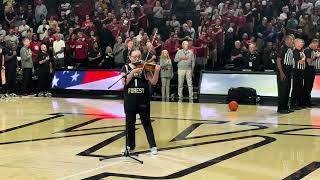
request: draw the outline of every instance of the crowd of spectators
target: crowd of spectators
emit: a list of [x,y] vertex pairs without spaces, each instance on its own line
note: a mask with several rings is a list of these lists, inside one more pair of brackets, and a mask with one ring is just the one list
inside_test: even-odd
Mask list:
[[[313,39],[320,38],[320,0],[196,0],[177,1],[173,0],[98,0],[88,1],[59,0],[60,4],[55,7],[47,7],[44,0],[27,1],[21,0],[11,5],[6,5],[4,16],[4,20],[0,27],[0,43],[4,55],[14,52],[17,60],[21,59],[20,49],[24,46],[23,40],[27,38],[32,41],[26,46],[30,50],[33,63],[33,72],[37,72],[40,65],[38,56],[42,45],[46,45],[50,59],[50,73],[57,68],[65,68],[72,66],[79,68],[89,68],[114,69],[121,68],[128,60],[128,55],[133,48],[138,48],[142,51],[144,60],[152,60],[159,63],[162,50],[167,50],[173,65],[173,71],[177,72],[177,64],[174,60],[177,52],[182,48],[182,41],[188,41],[189,48],[195,54],[196,70],[206,69],[211,70],[229,68],[236,70],[250,69],[254,71],[275,70],[276,66],[275,61],[277,50],[283,41],[283,37],[287,34],[291,34],[304,40],[307,44]],[[195,17],[185,20],[175,14],[186,9],[173,8],[178,3],[190,3]],[[7,56],[4,57],[4,67],[11,59],[6,61]],[[21,63],[17,63],[17,67],[21,67]]]

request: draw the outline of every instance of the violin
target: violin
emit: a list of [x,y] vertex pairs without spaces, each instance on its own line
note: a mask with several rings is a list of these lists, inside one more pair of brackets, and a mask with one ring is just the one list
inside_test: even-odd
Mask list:
[[143,71],[148,72],[153,72],[151,73],[155,72],[155,70],[156,64],[151,62],[138,61],[134,63],[131,63],[137,67],[135,68],[143,68]]

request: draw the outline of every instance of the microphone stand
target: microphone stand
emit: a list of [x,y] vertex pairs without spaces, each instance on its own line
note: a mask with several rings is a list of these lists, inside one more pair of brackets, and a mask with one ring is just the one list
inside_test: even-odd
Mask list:
[[[128,143],[128,124],[126,119],[125,122],[125,152],[123,154],[124,157],[128,157],[140,163],[140,164],[144,164],[142,163],[144,162],[136,158],[131,156],[131,154],[135,156],[139,156],[138,155],[137,153],[130,153],[130,152],[127,145]],[[131,73],[131,71],[128,72],[111,85],[107,88],[109,89],[111,88],[121,80]],[[152,50],[149,50],[146,57],[145,63],[143,67],[143,69],[145,65],[148,57],[151,51]],[[155,37],[157,33],[157,31],[156,31],[153,37],[153,39],[151,43],[153,44],[155,39]],[[103,157],[99,159],[99,161],[103,161],[107,159],[108,158]]]

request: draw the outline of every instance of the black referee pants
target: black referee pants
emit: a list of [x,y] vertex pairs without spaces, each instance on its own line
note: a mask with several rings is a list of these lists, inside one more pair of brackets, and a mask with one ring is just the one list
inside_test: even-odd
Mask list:
[[293,69],[293,85],[291,95],[291,105],[292,107],[297,106],[303,106],[304,104],[305,91],[304,86],[303,79],[304,81],[304,70]]
[[134,111],[126,111],[126,119],[128,138],[126,143],[128,147],[129,146],[131,150],[135,149],[136,144],[135,143],[135,128],[136,118],[136,114],[139,114],[143,127],[145,131],[150,148],[155,147],[156,147],[156,143],[155,141],[153,129],[151,124],[150,115],[150,109],[140,109],[142,110]]
[[286,78],[285,80],[281,80],[280,78],[280,74],[278,71],[277,76],[278,94],[278,111],[284,110],[288,110],[289,109],[288,105],[289,101],[289,97],[291,88],[291,69],[286,69],[288,70],[284,70],[284,71]]
[[315,77],[315,70],[313,66],[307,66],[305,70],[304,79],[305,95],[305,103],[306,105],[310,105],[311,103],[311,93],[313,88]]

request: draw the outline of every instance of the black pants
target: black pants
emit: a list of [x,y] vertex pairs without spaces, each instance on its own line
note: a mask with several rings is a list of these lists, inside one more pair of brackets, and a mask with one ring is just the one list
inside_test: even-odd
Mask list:
[[305,92],[303,80],[304,80],[304,70],[293,69],[293,83],[291,95],[291,106],[303,106],[304,104],[304,100]]
[[288,70],[284,70],[285,75],[286,77],[286,78],[283,82],[280,78],[280,74],[279,71],[277,75],[278,93],[278,110],[287,110],[289,109],[288,105],[290,92],[291,88],[291,70],[287,69]]
[[39,70],[38,88],[38,92],[45,92],[49,90],[50,76],[50,69],[40,67]]
[[311,103],[311,93],[313,88],[315,77],[315,70],[313,66],[307,66],[304,73],[304,79],[305,95],[305,100],[304,98],[306,105],[310,105]]
[[16,91],[16,66],[12,65],[7,65],[6,68],[6,79],[7,89],[7,93],[15,93]]
[[153,129],[151,124],[150,115],[150,110],[148,109],[142,109],[138,111],[126,111],[127,132],[128,133],[127,146],[129,146],[131,150],[135,149],[136,144],[135,143],[135,128],[136,118],[136,114],[139,114],[141,121],[145,131],[150,148],[155,147],[156,147],[156,143],[155,141]]
[[32,68],[24,68],[23,71],[23,93],[31,93],[32,91],[31,87],[32,81]]

